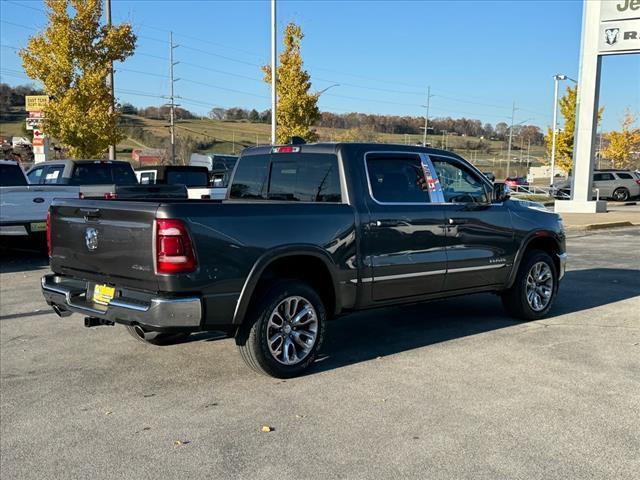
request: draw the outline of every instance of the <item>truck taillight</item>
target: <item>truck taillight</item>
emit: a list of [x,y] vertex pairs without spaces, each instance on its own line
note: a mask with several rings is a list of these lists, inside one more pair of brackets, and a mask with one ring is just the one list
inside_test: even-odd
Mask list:
[[106,192],[104,195],[104,199],[108,200],[117,199],[117,194],[113,192]]
[[46,236],[47,246],[48,256],[51,257],[52,255],[52,243],[51,222],[51,216],[50,211],[47,212],[46,227]]
[[272,153],[297,153],[300,151],[300,147],[296,147],[287,145],[285,146],[281,146],[273,147],[272,149]]
[[173,219],[156,219],[156,255],[157,273],[166,274],[187,273],[196,270],[196,261],[192,243],[185,225],[182,221]]
[[640,180],[635,180],[635,181],[639,186],[640,184]]

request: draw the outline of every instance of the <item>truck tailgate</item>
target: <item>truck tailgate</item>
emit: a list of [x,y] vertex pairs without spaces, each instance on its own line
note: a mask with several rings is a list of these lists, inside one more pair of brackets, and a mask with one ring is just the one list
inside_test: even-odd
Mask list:
[[51,206],[51,239],[52,247],[51,266],[53,271],[57,273],[68,274],[91,280],[149,290],[156,290],[158,285],[154,265],[154,221],[159,204],[154,202],[134,202],[101,200],[56,200]]

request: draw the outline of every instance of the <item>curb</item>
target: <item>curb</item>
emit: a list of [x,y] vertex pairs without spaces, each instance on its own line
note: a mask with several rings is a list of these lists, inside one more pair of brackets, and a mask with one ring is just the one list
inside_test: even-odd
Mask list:
[[621,221],[617,222],[610,222],[590,224],[582,225],[568,226],[565,228],[569,231],[589,231],[607,229],[613,228],[628,227],[634,226],[634,223],[627,221]]

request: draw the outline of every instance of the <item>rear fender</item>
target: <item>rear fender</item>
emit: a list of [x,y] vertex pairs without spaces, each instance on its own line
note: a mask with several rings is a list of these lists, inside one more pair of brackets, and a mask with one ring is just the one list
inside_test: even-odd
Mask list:
[[296,256],[310,256],[318,259],[322,261],[329,271],[332,283],[335,303],[334,315],[340,312],[341,308],[336,271],[337,267],[328,253],[318,247],[306,245],[295,245],[273,249],[261,256],[254,264],[245,282],[239,297],[234,314],[233,320],[233,324],[236,325],[243,323],[249,306],[259,281],[262,275],[268,267],[276,261],[284,258]]

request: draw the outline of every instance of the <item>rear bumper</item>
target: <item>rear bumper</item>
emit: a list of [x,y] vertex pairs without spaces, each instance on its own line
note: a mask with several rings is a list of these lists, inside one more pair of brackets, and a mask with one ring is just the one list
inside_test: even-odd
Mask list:
[[156,296],[151,294],[138,294],[135,298],[117,297],[112,300],[108,306],[95,303],[88,299],[87,294],[89,287],[88,282],[68,277],[53,274],[49,274],[42,277],[41,283],[43,295],[48,304],[55,307],[61,315],[73,312],[114,322],[131,325],[136,324],[156,330],[171,329],[195,329],[200,327],[202,318],[202,303],[199,297],[182,297],[172,298]]

